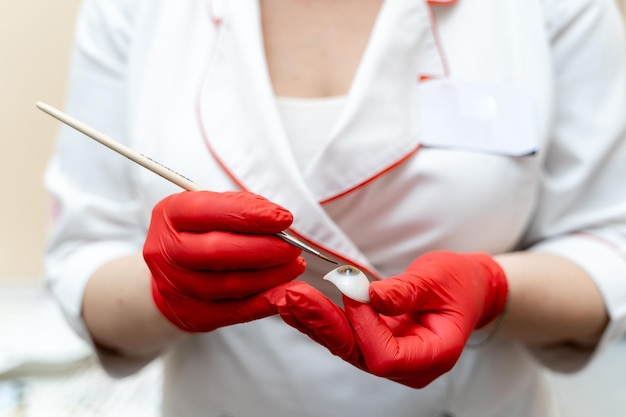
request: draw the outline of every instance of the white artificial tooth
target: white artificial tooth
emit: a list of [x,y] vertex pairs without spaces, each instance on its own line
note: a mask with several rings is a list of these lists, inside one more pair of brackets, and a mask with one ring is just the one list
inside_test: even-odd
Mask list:
[[331,282],[345,295],[350,298],[365,303],[370,303],[369,292],[369,281],[364,273],[354,266],[348,265],[344,265],[334,269],[324,276],[323,279]]

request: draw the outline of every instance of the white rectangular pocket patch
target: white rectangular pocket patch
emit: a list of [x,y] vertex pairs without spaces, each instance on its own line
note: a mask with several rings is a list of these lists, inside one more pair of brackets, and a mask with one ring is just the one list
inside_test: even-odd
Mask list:
[[530,96],[523,91],[509,86],[477,83],[445,79],[427,81],[418,84],[416,97],[417,101],[417,134],[422,146],[429,147],[459,149],[513,156],[524,156],[534,154],[538,147],[536,123]]

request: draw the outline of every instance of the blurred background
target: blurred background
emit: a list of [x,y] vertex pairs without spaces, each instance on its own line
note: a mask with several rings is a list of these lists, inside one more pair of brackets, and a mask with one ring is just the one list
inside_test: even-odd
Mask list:
[[[42,257],[48,225],[48,203],[42,182],[43,173],[59,127],[58,122],[35,108],[35,101],[43,101],[60,108],[64,106],[71,41],[80,0],[49,1],[41,0],[0,0],[0,50],[3,60],[0,70],[0,171],[2,198],[0,209],[0,417],[17,416],[89,416],[156,415],[158,391],[158,365],[133,378],[115,382],[109,380],[94,367],[86,348],[65,326],[63,319],[46,297],[41,285]],[[564,417],[587,417],[591,415],[626,416],[626,345],[622,344],[604,354],[601,359],[581,374],[571,376],[551,375],[557,389]],[[622,10],[626,12],[626,0],[616,0]]]
[[70,48],[75,19],[80,0],[49,1],[39,0],[1,0],[0,5],[0,49],[3,58],[0,68],[0,139],[2,146],[0,153],[0,171],[2,198],[0,209],[0,281],[18,279],[39,280],[42,272],[41,258],[47,227],[47,202],[42,183],[42,177],[46,162],[52,148],[58,125],[53,119],[35,108],[35,102],[40,100],[56,106],[63,105]]

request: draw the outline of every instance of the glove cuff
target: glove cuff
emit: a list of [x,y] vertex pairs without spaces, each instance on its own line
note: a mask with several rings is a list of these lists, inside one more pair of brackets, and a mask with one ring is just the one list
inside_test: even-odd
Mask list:
[[486,269],[489,280],[487,284],[487,290],[485,298],[485,303],[483,313],[475,328],[479,329],[489,324],[504,312],[508,296],[508,283],[505,272],[499,264],[489,254],[471,254],[470,255]]
[[151,286],[152,298],[155,305],[161,314],[171,323],[178,328],[186,332],[191,333],[195,332],[187,326],[174,312],[174,311],[169,304],[164,298],[159,291],[156,283],[152,280]]

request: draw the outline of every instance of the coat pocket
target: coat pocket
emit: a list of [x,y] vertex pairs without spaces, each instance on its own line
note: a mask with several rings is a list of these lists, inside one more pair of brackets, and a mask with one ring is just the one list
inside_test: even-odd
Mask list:
[[448,148],[513,156],[523,156],[535,154],[539,143],[538,138],[536,114],[529,94],[513,86],[443,79],[445,80],[433,80],[418,84],[415,93],[415,108],[414,117],[416,132],[423,147]]

